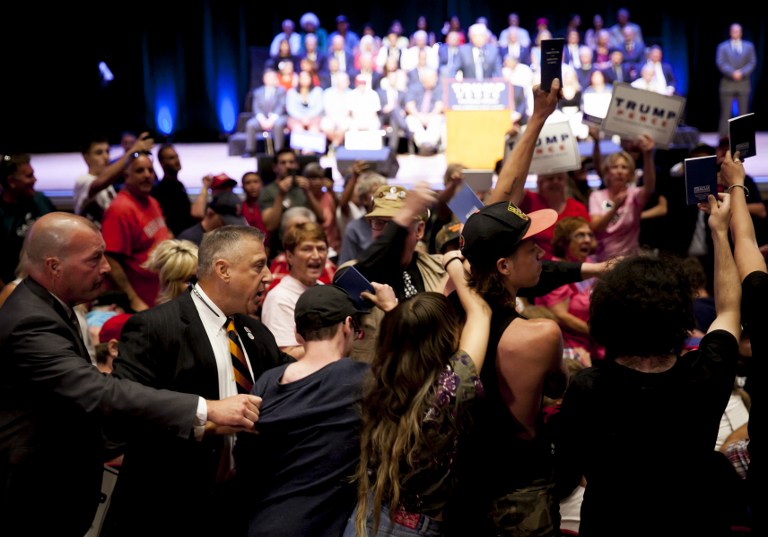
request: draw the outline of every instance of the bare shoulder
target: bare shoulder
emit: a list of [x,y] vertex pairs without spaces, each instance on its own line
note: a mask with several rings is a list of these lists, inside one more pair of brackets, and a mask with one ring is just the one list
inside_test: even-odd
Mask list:
[[530,320],[517,318],[507,327],[502,336],[499,345],[499,351],[502,355],[507,352],[516,355],[535,355],[540,356],[544,353],[556,352],[562,346],[562,338],[561,331],[557,323],[550,319],[539,318]]

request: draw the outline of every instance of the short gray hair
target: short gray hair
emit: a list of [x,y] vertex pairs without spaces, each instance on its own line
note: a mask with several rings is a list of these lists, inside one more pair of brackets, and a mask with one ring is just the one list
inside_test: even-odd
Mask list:
[[212,274],[217,259],[224,259],[235,263],[240,259],[241,253],[240,242],[247,239],[255,240],[264,243],[264,234],[256,228],[251,226],[228,226],[215,229],[204,234],[198,252],[198,268],[197,275],[199,280]]
[[289,221],[298,217],[303,217],[312,222],[317,222],[317,218],[314,212],[307,207],[299,206],[295,206],[284,211],[281,220],[281,231],[285,230]]

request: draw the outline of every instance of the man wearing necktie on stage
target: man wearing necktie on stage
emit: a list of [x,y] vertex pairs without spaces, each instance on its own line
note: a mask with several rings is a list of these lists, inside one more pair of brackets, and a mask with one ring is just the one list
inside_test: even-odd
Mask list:
[[479,80],[501,76],[501,62],[498,48],[489,44],[490,33],[487,27],[481,23],[476,23],[469,27],[468,34],[469,43],[462,45],[459,49],[459,56],[454,75],[461,70],[464,78],[475,79]]
[[730,38],[717,46],[716,64],[722,76],[719,87],[721,109],[718,133],[721,137],[728,135],[728,119],[735,116],[732,112],[732,105],[735,98],[738,105],[738,115],[748,114],[751,89],[751,75],[756,65],[756,55],[755,48],[752,42],[744,40],[742,26],[734,22],[730,27]]

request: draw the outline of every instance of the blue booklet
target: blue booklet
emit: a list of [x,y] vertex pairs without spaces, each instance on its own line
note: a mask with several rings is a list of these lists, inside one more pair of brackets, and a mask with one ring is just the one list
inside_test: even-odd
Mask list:
[[349,266],[339,271],[340,275],[334,279],[333,284],[344,289],[357,304],[359,310],[368,310],[373,306],[372,302],[361,297],[362,291],[368,291],[375,294],[375,290],[371,284],[359,270],[353,266]]
[[684,159],[685,177],[686,199],[687,205],[694,205],[700,202],[707,202],[708,195],[712,194],[717,197],[717,157],[714,155]]
[[466,223],[467,219],[474,213],[480,210],[485,205],[477,196],[469,185],[465,182],[462,187],[447,204],[451,210],[462,224]]
[[755,117],[754,113],[749,113],[733,118],[729,119],[729,138],[731,155],[733,156],[737,150],[740,154],[740,159],[742,160],[756,155],[756,132]]

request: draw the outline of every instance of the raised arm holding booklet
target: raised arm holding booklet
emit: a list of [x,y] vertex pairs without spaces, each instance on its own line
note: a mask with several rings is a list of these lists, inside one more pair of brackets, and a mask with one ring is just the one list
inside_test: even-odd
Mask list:
[[729,135],[730,149],[732,157],[738,151],[742,160],[756,155],[756,134],[755,117],[754,113],[749,113],[733,118],[729,119]]
[[685,159],[684,163],[685,173],[686,201],[688,205],[694,205],[700,202],[706,202],[709,194],[717,196],[717,157],[713,155]]
[[470,186],[465,182],[462,187],[447,203],[448,206],[460,222],[464,224],[470,216],[484,207],[483,203],[476,195]]
[[540,86],[543,91],[549,92],[551,87],[552,81],[556,78],[562,80],[562,73],[561,75],[563,51],[565,41],[564,38],[555,38],[551,39],[545,39],[541,41],[541,82]]
[[357,304],[358,308],[368,310],[374,305],[371,302],[361,297],[362,291],[368,291],[375,294],[375,290],[369,281],[354,266],[350,266],[341,270],[344,270],[334,281],[334,285],[343,288]]

